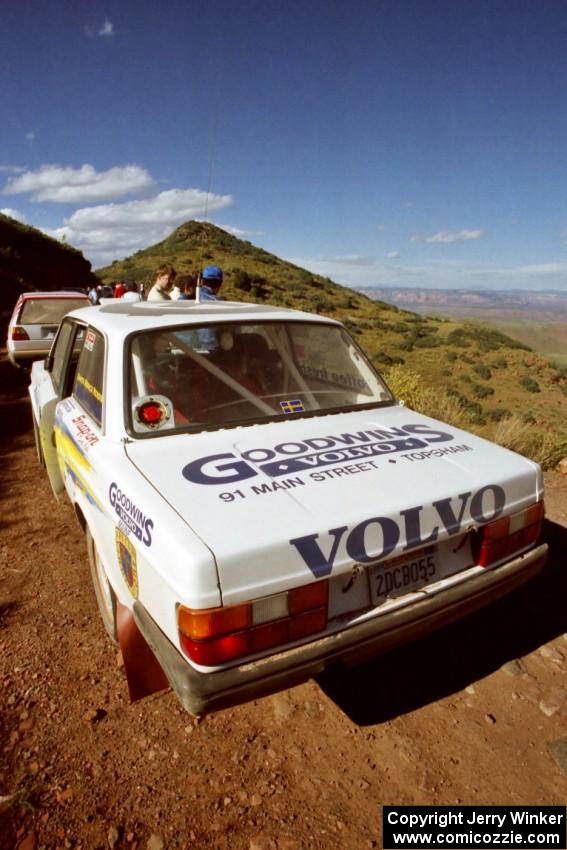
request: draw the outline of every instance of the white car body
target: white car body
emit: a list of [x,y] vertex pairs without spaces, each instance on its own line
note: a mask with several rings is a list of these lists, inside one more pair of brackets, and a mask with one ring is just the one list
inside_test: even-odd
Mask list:
[[65,291],[24,292],[19,296],[10,319],[7,336],[7,350],[10,361],[15,365],[29,364],[34,360],[43,358],[48,354],[62,318],[68,312],[90,304],[88,297],[80,292]]
[[[95,586],[108,631],[120,640],[132,696],[147,694],[154,686],[134,684],[146,657],[139,646],[148,646],[184,707],[198,715],[297,683],[338,662],[355,663],[461,616],[511,590],[543,567],[548,547],[538,541],[543,515],[543,482],[537,464],[482,439],[407,409],[377,382],[377,402],[359,403],[373,380],[369,366],[337,321],[294,311],[225,302],[125,303],[76,311],[63,324],[47,362],[33,365],[30,392],[39,450],[57,495],[65,490],[89,536]],[[332,373],[358,403],[327,411],[307,410],[307,397],[256,401],[257,413],[249,421],[196,425],[179,418],[170,397],[145,388],[148,396],[128,398],[128,387],[146,380],[135,353],[149,334],[176,332],[177,325],[191,336],[196,364],[216,354],[199,347],[187,329],[204,323],[224,341],[250,324],[284,333],[288,322],[300,333],[339,334],[362,377]],[[99,387],[72,362],[81,346],[88,352],[105,349]],[[328,386],[328,374],[322,365],[297,361],[296,381]],[[239,409],[251,393],[243,379],[236,399],[216,408]],[[159,425],[136,425],[146,415],[159,418]],[[306,349],[294,343],[294,356],[303,357]],[[164,353],[181,363],[179,350]]]

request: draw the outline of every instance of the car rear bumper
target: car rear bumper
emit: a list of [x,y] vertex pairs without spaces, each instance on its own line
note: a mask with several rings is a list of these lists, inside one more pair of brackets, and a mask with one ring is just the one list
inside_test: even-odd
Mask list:
[[547,543],[492,570],[488,570],[423,599],[298,647],[273,654],[268,657],[224,670],[209,672],[196,671],[162,632],[139,601],[134,602],[134,617],[140,630],[159,661],[178,699],[191,714],[199,715],[257,698],[303,682],[335,664],[354,665],[441,627],[501,597],[537,574],[544,566],[547,556]]
[[49,353],[50,347],[43,347],[32,349],[14,348],[8,347],[7,352],[10,362],[14,365],[20,365],[23,363],[30,364],[34,361],[39,360],[44,360]]

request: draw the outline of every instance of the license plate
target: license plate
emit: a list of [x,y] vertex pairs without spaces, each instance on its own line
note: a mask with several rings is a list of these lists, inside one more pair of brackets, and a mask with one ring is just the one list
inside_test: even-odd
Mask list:
[[406,556],[402,556],[389,563],[377,565],[370,568],[370,578],[372,601],[374,605],[379,605],[389,598],[393,598],[421,588],[439,577],[439,565],[434,547],[428,547]]

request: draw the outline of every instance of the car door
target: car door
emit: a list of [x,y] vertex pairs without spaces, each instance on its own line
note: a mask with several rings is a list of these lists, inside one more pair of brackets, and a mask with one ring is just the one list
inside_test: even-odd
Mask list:
[[85,336],[85,328],[83,324],[67,318],[62,323],[52,348],[39,375],[35,393],[35,406],[38,412],[38,420],[41,446],[49,479],[54,493],[57,497],[65,489],[59,462],[55,438],[55,417],[58,403],[70,393],[74,378],[78,359]]

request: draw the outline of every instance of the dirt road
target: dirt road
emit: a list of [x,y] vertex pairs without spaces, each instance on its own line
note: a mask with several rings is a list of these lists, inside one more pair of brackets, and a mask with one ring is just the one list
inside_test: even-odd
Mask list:
[[567,574],[565,568],[567,532],[567,480],[556,474],[547,475],[548,537],[553,555],[543,576],[505,600],[451,628],[354,671],[338,674],[195,722],[168,692],[130,706],[120,661],[104,634],[92,591],[83,536],[68,504],[57,505],[36,463],[27,402],[16,386],[2,407],[0,457],[0,846],[1,850],[48,848],[157,850],[175,848],[230,848],[234,850],[283,850],[381,847],[380,822],[382,804],[564,804],[567,792],[567,742]]

